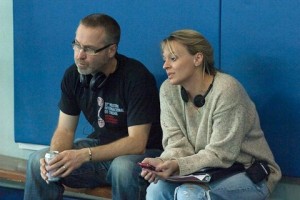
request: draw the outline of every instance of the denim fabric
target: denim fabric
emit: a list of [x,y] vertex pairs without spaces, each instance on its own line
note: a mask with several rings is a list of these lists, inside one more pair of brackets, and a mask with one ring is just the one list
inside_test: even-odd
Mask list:
[[244,172],[243,172],[218,181],[215,181],[211,183],[205,184],[205,186],[201,186],[200,184],[190,184],[186,183],[181,185],[179,184],[175,184],[170,182],[160,181],[156,184],[151,183],[147,190],[147,200],[172,200],[170,199],[179,200],[230,200],[234,199],[251,200],[263,200],[268,198],[269,192],[265,181],[255,184],[250,180]]
[[152,183],[151,183],[147,189],[146,199],[149,200],[170,200],[174,199],[174,192],[177,187],[181,185],[182,184],[176,183],[175,183],[159,180],[156,184]]
[[[146,150],[145,154],[141,155],[127,155],[118,157],[111,161],[95,162],[89,162],[84,164],[79,168],[73,171],[69,176],[62,179],[58,182],[51,182],[48,184],[40,177],[40,166],[39,161],[49,149],[48,148],[37,151],[30,155],[27,166],[24,200],[58,200],[63,199],[64,185],[75,188],[91,188],[103,185],[112,185],[113,200],[133,200],[131,199],[141,200],[145,199],[145,195],[148,184],[141,176],[140,178],[141,169],[136,163],[141,161],[146,157],[155,157],[160,155],[161,151],[156,149]],[[89,138],[76,140],[74,143],[74,149],[79,149],[87,147],[93,147],[99,144],[98,140],[90,139]]]

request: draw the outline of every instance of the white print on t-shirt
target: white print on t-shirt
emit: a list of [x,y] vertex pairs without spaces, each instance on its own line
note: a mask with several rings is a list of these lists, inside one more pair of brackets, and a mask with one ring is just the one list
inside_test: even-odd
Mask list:
[[114,116],[118,116],[118,113],[123,112],[124,112],[124,109],[118,107],[120,106],[117,104],[116,104],[105,102],[105,111],[104,109],[105,114],[113,115]]
[[98,113],[98,125],[101,129],[102,128],[105,126],[105,121],[101,118],[100,113],[101,113],[101,109],[102,109],[104,104],[104,100],[100,97],[98,97],[97,100],[99,108]]

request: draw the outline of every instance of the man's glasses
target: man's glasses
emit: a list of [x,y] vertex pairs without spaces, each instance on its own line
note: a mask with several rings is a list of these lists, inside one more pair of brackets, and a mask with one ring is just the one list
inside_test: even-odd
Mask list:
[[105,49],[112,45],[114,44],[109,44],[104,46],[104,47],[97,49],[96,50],[90,47],[85,47],[80,45],[78,42],[74,41],[72,43],[73,50],[77,52],[80,52],[81,50],[87,54],[88,55],[95,55]]

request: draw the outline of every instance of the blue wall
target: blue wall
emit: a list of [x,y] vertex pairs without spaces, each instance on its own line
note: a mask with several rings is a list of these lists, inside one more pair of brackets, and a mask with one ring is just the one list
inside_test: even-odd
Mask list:
[[[119,52],[142,61],[157,77],[158,87],[165,78],[165,73],[162,68],[162,61],[160,51],[160,41],[172,31],[183,28],[192,28],[197,29],[207,36],[217,49],[219,45],[219,1],[200,1],[184,5],[179,1],[161,1],[157,4],[152,1],[124,1],[96,0],[85,3],[81,0],[64,1],[42,0],[15,0],[14,5],[14,26],[15,82],[15,138],[16,142],[44,144],[49,144],[52,134],[57,122],[58,110],[57,104],[60,96],[60,82],[65,69],[73,63],[73,51],[71,46],[79,20],[90,13],[103,12],[113,16],[120,24],[122,31],[121,42],[119,48]],[[87,122],[83,119],[78,131],[78,136],[86,136],[91,130]],[[181,9],[181,14],[174,12]],[[199,17],[204,14],[205,18]],[[219,60],[218,54],[215,59]]]
[[221,66],[223,70],[231,74],[240,80],[247,90],[249,94],[256,104],[261,120],[261,125],[271,148],[284,174],[288,176],[300,176],[300,105],[300,16],[300,0],[276,0],[260,1],[262,0],[240,1],[227,1],[222,1],[221,27]]
[[[57,123],[58,110],[57,105],[60,94],[60,81],[64,71],[73,61],[73,53],[71,46],[79,20],[90,13],[103,12],[112,16],[120,23],[122,34],[119,52],[138,59],[144,63],[156,77],[158,85],[165,79],[159,45],[160,41],[171,32],[178,29],[189,28],[196,29],[205,35],[214,47],[216,63],[223,70],[231,74],[241,81],[256,104],[261,118],[261,123],[272,150],[285,175],[294,176],[300,176],[300,156],[299,115],[300,86],[299,79],[300,43],[299,45],[300,9],[299,0],[270,0],[262,1],[254,0],[250,1],[210,0],[189,1],[175,0],[146,1],[132,0],[92,0],[88,1],[76,0],[68,0],[62,1],[54,0],[14,0],[14,32],[15,98],[15,141],[27,143],[48,144]],[[90,133],[90,127],[83,119],[77,133],[77,137],[83,137]]]

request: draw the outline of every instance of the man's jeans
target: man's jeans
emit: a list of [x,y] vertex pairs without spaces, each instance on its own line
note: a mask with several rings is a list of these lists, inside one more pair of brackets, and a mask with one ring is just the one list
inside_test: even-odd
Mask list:
[[151,183],[147,190],[147,200],[168,200],[172,199],[177,200],[231,200],[235,199],[240,200],[264,200],[269,196],[269,192],[265,180],[255,185],[247,176],[244,171],[242,172],[224,179],[203,185],[193,184],[185,184],[169,182],[160,180],[155,184]]
[[[68,176],[62,179],[58,182],[51,182],[48,184],[43,180],[40,174],[40,158],[42,158],[49,149],[48,148],[37,151],[30,155],[27,166],[26,181],[25,187],[24,200],[32,200],[47,199],[56,200],[63,199],[64,185],[75,188],[92,188],[103,185],[111,185],[113,198],[115,200],[140,200],[145,199],[148,183],[140,175],[141,169],[136,163],[141,161],[146,157],[156,157],[160,155],[162,151],[155,149],[149,149],[142,155],[127,155],[118,157],[111,161],[95,162],[89,162],[84,164],[79,168],[75,170]],[[75,141],[74,145],[74,149],[81,149],[81,148],[98,146],[99,144],[98,140],[85,138],[87,139],[80,139]]]

